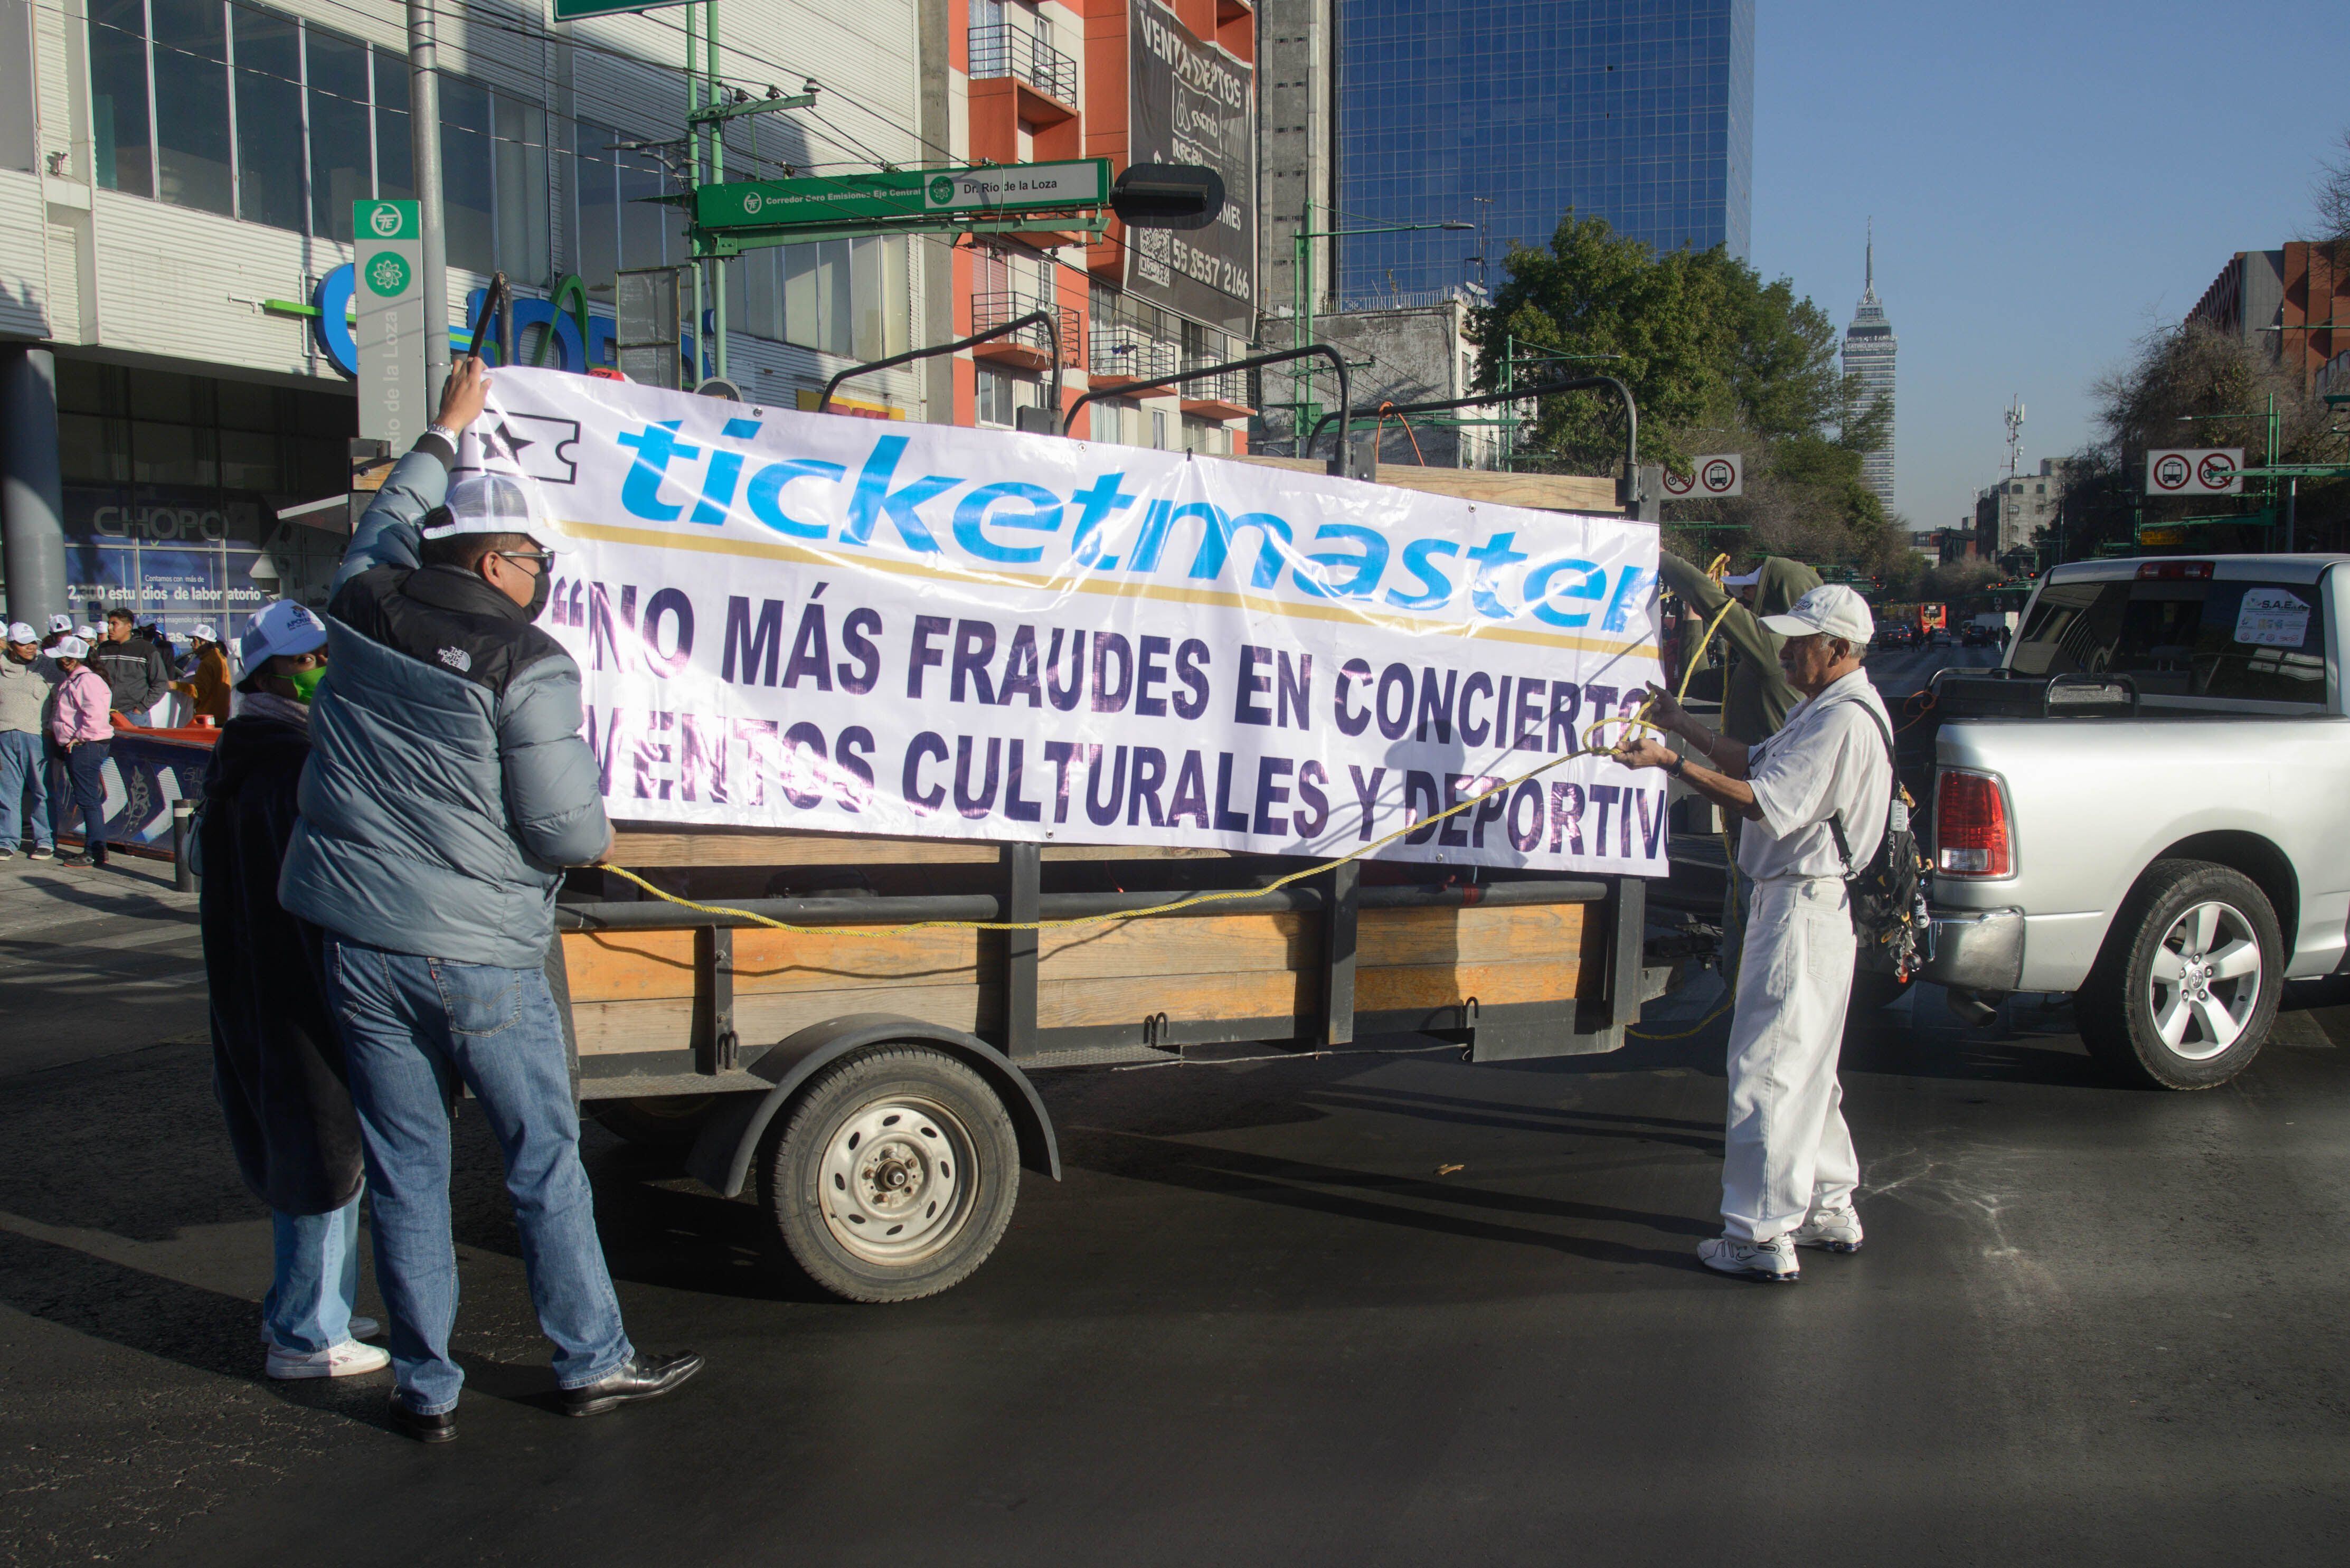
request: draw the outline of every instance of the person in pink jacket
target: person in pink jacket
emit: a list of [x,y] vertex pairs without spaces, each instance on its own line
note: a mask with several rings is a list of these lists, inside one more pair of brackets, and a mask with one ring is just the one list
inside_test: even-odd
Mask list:
[[112,694],[107,679],[88,663],[89,645],[79,637],[68,637],[49,651],[65,673],[57,688],[51,717],[51,736],[65,757],[70,789],[52,795],[53,821],[62,837],[68,794],[83,814],[85,847],[81,853],[61,857],[58,864],[106,867],[108,858],[103,770],[109,754],[113,729],[108,713]]

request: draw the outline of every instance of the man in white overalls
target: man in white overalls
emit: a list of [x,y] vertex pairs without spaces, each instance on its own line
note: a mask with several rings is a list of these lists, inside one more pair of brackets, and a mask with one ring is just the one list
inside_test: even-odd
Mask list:
[[[1625,767],[1660,767],[1745,821],[1737,862],[1754,888],[1739,968],[1730,1042],[1722,1236],[1700,1244],[1700,1260],[1721,1272],[1781,1283],[1797,1281],[1796,1245],[1856,1251],[1863,1237],[1853,1202],[1859,1165],[1842,1112],[1836,1066],[1856,950],[1845,878],[1877,851],[1887,820],[1892,776],[1883,703],[1860,666],[1874,624],[1866,602],[1849,587],[1818,587],[1762,626],[1787,639],[1779,656],[1791,685],[1804,696],[1778,732],[1753,747],[1711,732],[1663,692],[1651,689],[1651,721],[1689,742],[1684,755],[1648,733],[1627,736],[1612,754]],[[1837,819],[1854,858],[1848,868],[1829,827]]]

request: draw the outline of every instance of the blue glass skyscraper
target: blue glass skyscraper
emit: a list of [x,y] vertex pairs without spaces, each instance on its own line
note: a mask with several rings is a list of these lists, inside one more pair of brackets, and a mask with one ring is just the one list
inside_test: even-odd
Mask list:
[[[1482,219],[1490,284],[1498,287],[1510,243],[1544,245],[1569,208],[1665,250],[1721,244],[1744,257],[1750,236],[1754,0],[1467,0],[1448,6],[1423,0],[1333,0],[1338,19],[1336,221],[1316,213],[1317,230]],[[1425,231],[1339,240],[1337,294],[1348,301],[1478,282],[1478,234]]]

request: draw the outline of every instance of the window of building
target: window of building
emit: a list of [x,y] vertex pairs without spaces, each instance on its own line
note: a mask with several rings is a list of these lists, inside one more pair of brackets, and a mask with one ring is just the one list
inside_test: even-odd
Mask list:
[[1150,414],[1151,432],[1150,447],[1164,451],[1167,447],[1167,415],[1163,410],[1153,410]]
[[[369,53],[365,45],[312,26],[307,31],[307,88],[313,234],[348,243],[351,240],[352,203],[373,195]],[[400,115],[400,130],[405,135],[406,116]]]
[[234,210],[226,46],[226,8],[217,0],[147,0],[151,29],[151,61],[158,197],[168,202],[227,215]]
[[306,160],[304,141],[297,130],[302,122],[302,41],[299,26],[293,19],[239,5],[229,7],[234,60],[234,122],[246,130],[237,140],[237,215],[250,221],[300,232],[304,227]]
[[[372,198],[413,199],[408,67],[405,57],[242,0],[90,0],[88,15],[93,171],[100,187],[328,239],[349,242],[353,202]],[[539,280],[551,274],[546,112],[539,105],[453,77],[442,78],[442,152],[451,265],[476,272],[502,269],[521,282]],[[8,157],[5,112],[0,114],[0,165]],[[7,63],[5,19],[0,19],[0,73]]]
[[[773,265],[778,269],[775,288],[782,302],[781,340],[838,356],[871,359],[905,350],[909,318],[906,248],[902,239],[838,240],[783,247],[743,258],[746,268]],[[766,336],[756,312],[750,311],[746,329]],[[744,288],[746,311],[752,290]]]
[[28,0],[0,0],[0,168],[33,171],[37,150],[36,123],[33,109],[31,9]]
[[1040,406],[1037,384],[983,365],[977,372],[975,417],[979,424],[1004,427],[1015,426],[1018,408]]

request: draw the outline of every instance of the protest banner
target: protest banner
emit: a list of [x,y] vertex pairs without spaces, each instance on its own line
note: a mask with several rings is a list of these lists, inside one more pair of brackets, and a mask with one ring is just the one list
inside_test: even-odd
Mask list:
[[1659,876],[1667,872],[1664,779],[1582,756],[1440,824],[1425,819],[1575,749],[1595,718],[1630,711],[1658,673],[1654,524],[1489,505],[1186,454],[1043,436],[837,418],[535,370],[502,369],[460,463],[517,477],[562,549],[543,624],[573,652],[585,676],[585,730],[616,819],[1005,841],[1194,846],[1336,857],[1415,823],[1380,858]]

